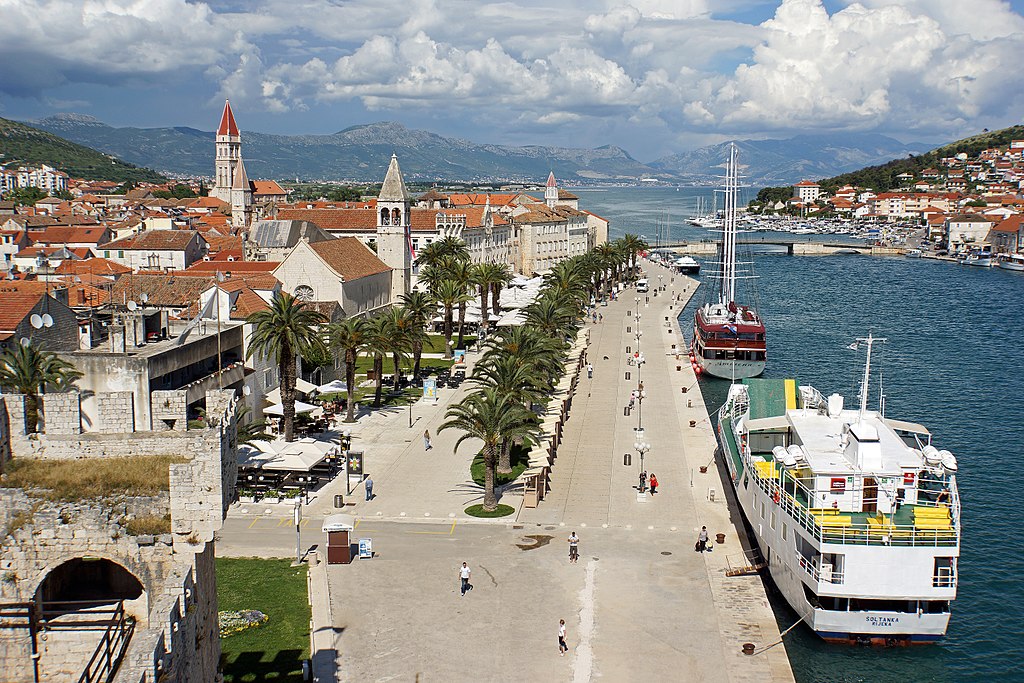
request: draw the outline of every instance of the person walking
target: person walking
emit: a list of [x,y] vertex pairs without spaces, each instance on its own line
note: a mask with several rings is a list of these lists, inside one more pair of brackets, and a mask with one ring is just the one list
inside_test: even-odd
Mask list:
[[569,547],[569,557],[570,563],[577,563],[578,559],[578,547],[579,539],[574,530],[568,539]]
[[466,562],[463,562],[461,567],[459,570],[459,574],[461,581],[461,595],[464,597],[468,589],[470,591],[472,587],[470,583],[471,571]]
[[558,640],[560,656],[563,656],[568,651],[568,647],[565,641],[566,632],[566,628],[564,619],[559,619]]
[[695,550],[699,552],[703,552],[706,550],[709,537],[706,526],[702,526],[696,545]]
[[368,474],[364,482],[365,488],[365,497],[366,501],[370,501],[373,497],[373,480]]
[[656,491],[658,485],[658,481],[655,474],[652,472],[649,476],[649,486],[651,494],[654,495]]
[[588,379],[592,379],[593,377],[593,365],[590,363],[588,363],[587,366]]
[[424,446],[424,451],[429,451],[432,447],[431,442],[431,438],[429,430],[425,430],[423,434]]

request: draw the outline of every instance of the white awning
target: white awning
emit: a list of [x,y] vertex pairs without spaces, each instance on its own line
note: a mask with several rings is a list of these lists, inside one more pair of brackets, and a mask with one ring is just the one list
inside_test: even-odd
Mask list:
[[317,387],[317,391],[320,393],[338,393],[347,392],[347,384],[341,380],[332,380],[331,382]]
[[745,426],[749,432],[781,429],[789,429],[790,423],[786,415],[763,418],[747,420]]
[[[311,413],[318,410],[322,412],[322,409],[316,406],[299,401],[295,401],[295,414],[300,414]],[[283,416],[283,405],[279,403],[275,403],[263,409],[264,415]]]

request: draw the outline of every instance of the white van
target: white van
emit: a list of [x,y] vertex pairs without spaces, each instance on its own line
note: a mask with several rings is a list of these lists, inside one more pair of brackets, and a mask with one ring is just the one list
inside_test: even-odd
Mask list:
[[637,292],[640,293],[645,293],[649,291],[649,284],[647,279],[639,279],[636,284]]

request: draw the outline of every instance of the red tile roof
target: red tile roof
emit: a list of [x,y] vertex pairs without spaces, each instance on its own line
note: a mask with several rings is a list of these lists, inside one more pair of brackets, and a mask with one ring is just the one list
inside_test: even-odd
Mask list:
[[103,245],[106,250],[150,250],[169,251],[184,250],[198,233],[188,230],[149,230]]
[[198,261],[187,268],[182,274],[211,274],[216,272],[249,273],[271,273],[281,262],[261,261],[236,261],[228,263],[217,261]]
[[391,271],[372,251],[356,238],[352,237],[342,237],[335,239],[308,244],[324,261],[330,267],[347,281],[350,281],[373,275]]
[[276,181],[270,180],[255,180],[251,182],[255,198],[261,195],[287,195],[287,191],[282,188]]
[[217,131],[217,135],[222,135],[239,136],[239,131],[232,112],[229,101],[226,100],[220,123]]
[[45,292],[30,292],[19,291],[15,292],[4,292],[3,297],[3,306],[0,306],[0,339],[8,339],[15,333],[16,329],[39,303],[41,298],[45,296]]
[[63,261],[56,269],[56,274],[80,275],[91,274],[102,276],[116,277],[131,272],[131,268],[100,257],[94,257],[78,261],[70,260]]
[[81,243],[99,245],[109,238],[110,234],[105,226],[90,227],[51,226],[32,235],[33,243],[39,245],[54,245],[74,243]]

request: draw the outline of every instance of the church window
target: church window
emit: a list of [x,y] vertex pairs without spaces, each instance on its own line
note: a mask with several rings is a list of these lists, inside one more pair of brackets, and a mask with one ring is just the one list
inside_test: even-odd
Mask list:
[[401,210],[395,207],[392,211],[392,223],[395,225],[402,225],[401,218]]
[[307,285],[301,285],[295,288],[295,297],[299,300],[305,302],[313,301],[314,293],[313,288]]
[[390,225],[390,214],[387,208],[383,208],[381,211],[381,225]]

